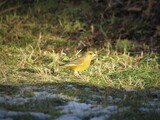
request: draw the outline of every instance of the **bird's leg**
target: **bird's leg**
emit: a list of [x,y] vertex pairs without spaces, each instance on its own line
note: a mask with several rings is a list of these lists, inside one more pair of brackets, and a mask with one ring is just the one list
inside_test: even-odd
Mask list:
[[74,75],[78,77],[80,77],[79,73],[76,71],[74,71]]
[[79,73],[78,71],[74,71],[74,75],[78,78],[86,81],[87,80],[88,82],[88,78],[82,77]]

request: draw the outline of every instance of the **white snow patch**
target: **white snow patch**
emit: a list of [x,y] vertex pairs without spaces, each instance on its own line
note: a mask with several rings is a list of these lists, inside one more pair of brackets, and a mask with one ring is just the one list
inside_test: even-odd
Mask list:
[[0,119],[2,119],[16,116],[27,115],[31,115],[39,119],[46,119],[52,117],[50,115],[38,112],[21,112],[17,111],[19,112],[15,111],[8,111],[4,109],[0,109]]
[[108,101],[116,103],[122,102],[122,99],[120,98],[113,98],[112,96],[108,96],[107,99]]
[[67,99],[71,99],[77,101],[79,100],[77,99],[66,95],[60,94],[53,94],[46,92],[34,92],[34,95],[36,96],[30,97],[24,97],[19,95],[11,96],[13,97],[5,95],[2,97],[0,97],[0,103],[4,103],[12,105],[22,105],[30,101],[39,100],[54,99],[58,99],[56,98],[65,100]]
[[112,101],[113,99],[113,97],[112,96],[108,96],[107,99],[107,100]]
[[34,95],[33,99],[42,99],[40,100],[47,99],[52,99],[56,98],[65,99],[70,99],[72,98],[66,95],[60,94],[53,94],[46,92],[34,92],[35,96]]
[[74,85],[70,85],[72,84],[68,85],[67,84],[67,89],[77,90],[76,86],[75,88]]
[[150,109],[148,108],[142,107],[138,109],[142,112],[150,112]]
[[63,106],[63,108],[62,112],[65,113],[70,113],[77,114],[79,116],[84,116],[82,115],[86,114],[87,111],[91,109],[92,105],[91,104],[81,103],[73,101],[71,103],[70,101],[67,105]]
[[74,115],[63,115],[58,118],[55,120],[82,120],[80,118]]
[[151,90],[151,94],[154,95],[156,95],[159,99],[160,97],[160,90],[153,90],[155,89]]
[[104,116],[101,116],[97,117],[91,118],[91,120],[106,120],[106,117]]
[[0,103],[5,103],[5,101],[6,101],[4,97],[0,97]]
[[151,102],[144,103],[141,105],[148,107],[153,107],[160,106],[160,102],[156,101],[149,101]]
[[142,112],[160,112],[160,107],[159,109],[160,105],[160,102],[156,100],[152,101],[151,101],[144,103],[142,103],[142,107],[141,107],[138,109]]
[[113,112],[117,110],[119,108],[115,105],[111,105],[106,108],[108,111],[109,111]]
[[28,102],[29,98],[25,98],[16,96],[15,97],[7,96],[7,95],[0,98],[0,103],[5,103],[3,104],[7,103],[13,105],[22,105],[27,102]]
[[104,120],[108,118],[113,114],[118,113],[116,112],[121,112],[125,111],[129,109],[129,107],[118,108],[118,106],[114,105],[110,105],[104,108],[101,106],[95,106],[91,104],[81,103],[73,101],[72,102],[68,102],[68,104],[63,106],[57,107],[57,109],[62,109],[61,111],[63,115],[56,119],[59,120],[66,120],[62,118],[66,118],[64,116],[76,118],[75,120],[79,119],[79,118],[81,119],[88,116],[95,116],[90,119],[95,120]]
[[151,108],[141,107],[138,109],[142,112],[156,112],[160,113],[160,108],[155,109],[157,108]]
[[91,89],[87,87],[83,89],[86,91],[91,91]]
[[122,102],[122,99],[120,98],[115,98],[114,101],[116,103]]

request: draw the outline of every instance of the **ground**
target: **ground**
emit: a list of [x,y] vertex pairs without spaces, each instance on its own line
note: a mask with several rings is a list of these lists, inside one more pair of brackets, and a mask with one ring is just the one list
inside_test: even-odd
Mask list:
[[[136,27],[140,28],[143,26],[147,30],[138,30],[131,36],[138,40],[141,35],[147,38],[149,24],[147,20],[144,24],[134,22],[130,25],[130,21],[124,18],[120,19],[114,16],[106,20],[99,10],[93,10],[93,5],[95,8],[97,4],[91,5],[87,2],[76,3],[68,1],[59,2],[50,0],[47,2],[37,1],[33,4],[19,3],[15,5],[11,2],[5,4],[6,0],[0,4],[5,9],[0,9],[1,20],[0,23],[0,105],[0,119],[5,120],[26,120],[31,119],[35,120],[44,119],[48,120],[52,119],[61,120],[104,120],[108,119],[113,120],[117,119],[122,120],[146,120],[150,119],[155,120],[159,120],[160,104],[160,57],[158,52],[151,49],[149,44],[139,42],[133,39],[123,38],[118,34],[122,29],[116,27],[118,23],[122,27],[132,28],[136,23]],[[80,73],[80,77],[75,77],[72,71],[60,65],[76,58],[82,54],[87,48],[97,54],[96,57],[92,62],[90,68]],[[102,19],[95,19],[97,17]],[[114,38],[109,38],[110,36]]]

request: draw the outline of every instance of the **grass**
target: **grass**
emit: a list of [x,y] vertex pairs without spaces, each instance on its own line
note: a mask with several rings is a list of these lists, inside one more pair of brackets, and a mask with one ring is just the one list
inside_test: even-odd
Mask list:
[[[159,55],[156,53],[149,53],[135,50],[138,46],[138,48],[143,47],[143,51],[149,49],[147,45],[140,45],[136,42],[132,42],[126,39],[119,39],[115,46],[112,46],[110,42],[105,43],[104,47],[98,47],[87,40],[94,38],[93,32],[94,26],[98,26],[98,24],[90,26],[84,22],[87,18],[85,14],[89,12],[88,18],[92,17],[91,7],[90,5],[82,2],[81,5],[73,10],[69,3],[60,3],[61,7],[68,6],[68,8],[53,14],[47,13],[51,8],[56,10],[56,6],[47,6],[50,8],[43,9],[43,4],[34,5],[33,10],[29,10],[27,13],[23,14],[16,10],[1,17],[0,26],[0,67],[1,65],[0,74],[0,95],[6,94],[10,95],[18,93],[21,85],[34,85],[59,84],[58,89],[57,93],[62,93],[71,96],[78,96],[82,98],[81,101],[85,102],[89,98],[90,94],[94,94],[104,96],[102,100],[101,98],[97,103],[105,105],[109,104],[106,99],[109,95],[122,98],[124,101],[117,105],[122,106],[126,105],[135,107],[139,104],[157,97],[153,97],[150,91],[159,90],[160,84],[159,77],[160,79],[160,70]],[[82,78],[78,78],[73,75],[74,72],[60,66],[59,65],[65,62],[74,59],[80,55],[78,53],[80,49],[90,44],[92,50],[97,53],[97,57],[93,61],[89,69],[81,73]],[[45,109],[45,112],[52,114],[54,116],[55,114],[59,115],[56,110],[51,112],[51,108],[46,108],[52,104],[58,105],[60,101],[56,101],[49,101],[45,108],[43,106],[37,107],[42,103],[36,104],[35,109],[24,107],[24,111],[27,110],[43,111]],[[134,111],[128,111],[122,115],[112,116],[111,119],[118,118],[125,118],[129,116],[137,116],[132,119],[138,119],[143,114],[146,120],[148,116],[152,118],[152,113],[147,115],[140,113],[138,113]],[[62,86],[70,83],[77,85],[78,90],[64,90]],[[93,93],[82,90],[86,86],[92,87]],[[99,93],[98,89],[102,87],[105,88],[105,93]],[[6,108],[13,109],[16,107],[14,106],[5,106]],[[86,10],[79,14],[82,8],[86,8],[88,6]],[[26,96],[34,96],[30,91]],[[128,92],[125,90],[136,90],[137,92],[132,91]],[[130,48],[135,51],[130,52]],[[87,27],[88,31],[83,28]],[[12,87],[7,88],[8,86]],[[135,100],[138,99],[138,102]]]
[[[84,82],[88,81],[89,84],[104,86],[108,85],[110,86],[128,88],[137,88],[156,87],[158,88],[160,84],[158,81],[160,76],[158,73],[160,67],[157,61],[157,55],[143,55],[131,56],[127,53],[108,52],[104,51],[97,51],[99,52],[96,59],[93,62],[89,70],[82,72],[82,76],[88,80],[83,80],[80,82]],[[59,82],[68,81],[73,79],[73,81],[77,81],[76,79],[71,71],[59,66],[63,61],[70,60],[77,57],[72,54],[73,58],[70,58],[71,55],[65,54],[62,50],[60,53],[56,53],[53,51],[47,51],[39,49],[30,45],[24,48],[17,48],[2,46],[3,50],[1,53],[3,55],[1,61],[1,79],[0,83],[3,84],[15,83],[13,84],[26,83],[33,84],[49,82]],[[101,55],[105,53],[107,55]]]

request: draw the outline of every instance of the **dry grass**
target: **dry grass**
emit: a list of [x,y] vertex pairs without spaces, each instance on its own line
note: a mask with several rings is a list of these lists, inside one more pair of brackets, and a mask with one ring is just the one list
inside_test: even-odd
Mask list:
[[[103,47],[98,47],[88,40],[94,39],[94,31],[96,35],[96,26],[102,26],[98,24],[94,25],[88,25],[78,19],[88,20],[85,12],[91,17],[93,13],[89,12],[91,8],[87,7],[86,11],[75,17],[80,11],[80,6],[76,8],[68,7],[66,12],[65,10],[59,11],[62,14],[53,14],[46,12],[50,7],[56,9],[56,6],[41,5],[36,5],[25,14],[21,14],[16,10],[1,17],[0,26],[0,87],[4,85],[45,85],[46,83],[50,85],[57,83],[61,85],[58,89],[58,92],[73,95],[79,95],[83,97],[83,101],[86,101],[86,99],[90,93],[86,93],[87,91],[83,90],[83,87],[88,86],[93,86],[99,88],[103,87],[105,89],[104,97],[109,95],[119,97],[125,100],[119,105],[130,105],[132,106],[137,105],[137,98],[141,102],[145,100],[151,100],[152,95],[148,95],[148,91],[153,90],[153,91],[160,88],[160,70],[159,55],[156,53],[143,53],[139,48],[143,47],[143,50],[149,50],[149,48],[146,44],[141,45],[135,42],[124,39],[118,39],[114,47],[103,29],[101,31],[106,40]],[[91,46],[91,48],[97,55],[96,59],[94,59],[89,69],[81,73],[81,78],[78,78],[73,75],[73,71],[60,66],[59,65],[67,61],[69,61],[79,56],[79,48],[83,48],[85,46]],[[71,91],[63,90],[63,84],[67,84],[74,83],[77,85],[81,85],[77,91]],[[127,93],[126,90],[138,90],[137,94]],[[100,103],[106,105],[107,103],[107,99],[105,98]],[[84,2],[81,7],[86,7],[85,2]],[[3,91],[7,91],[8,89],[4,88]],[[72,12],[73,16],[69,17]],[[130,50],[134,50],[131,53]],[[13,91],[9,89],[9,91]]]

